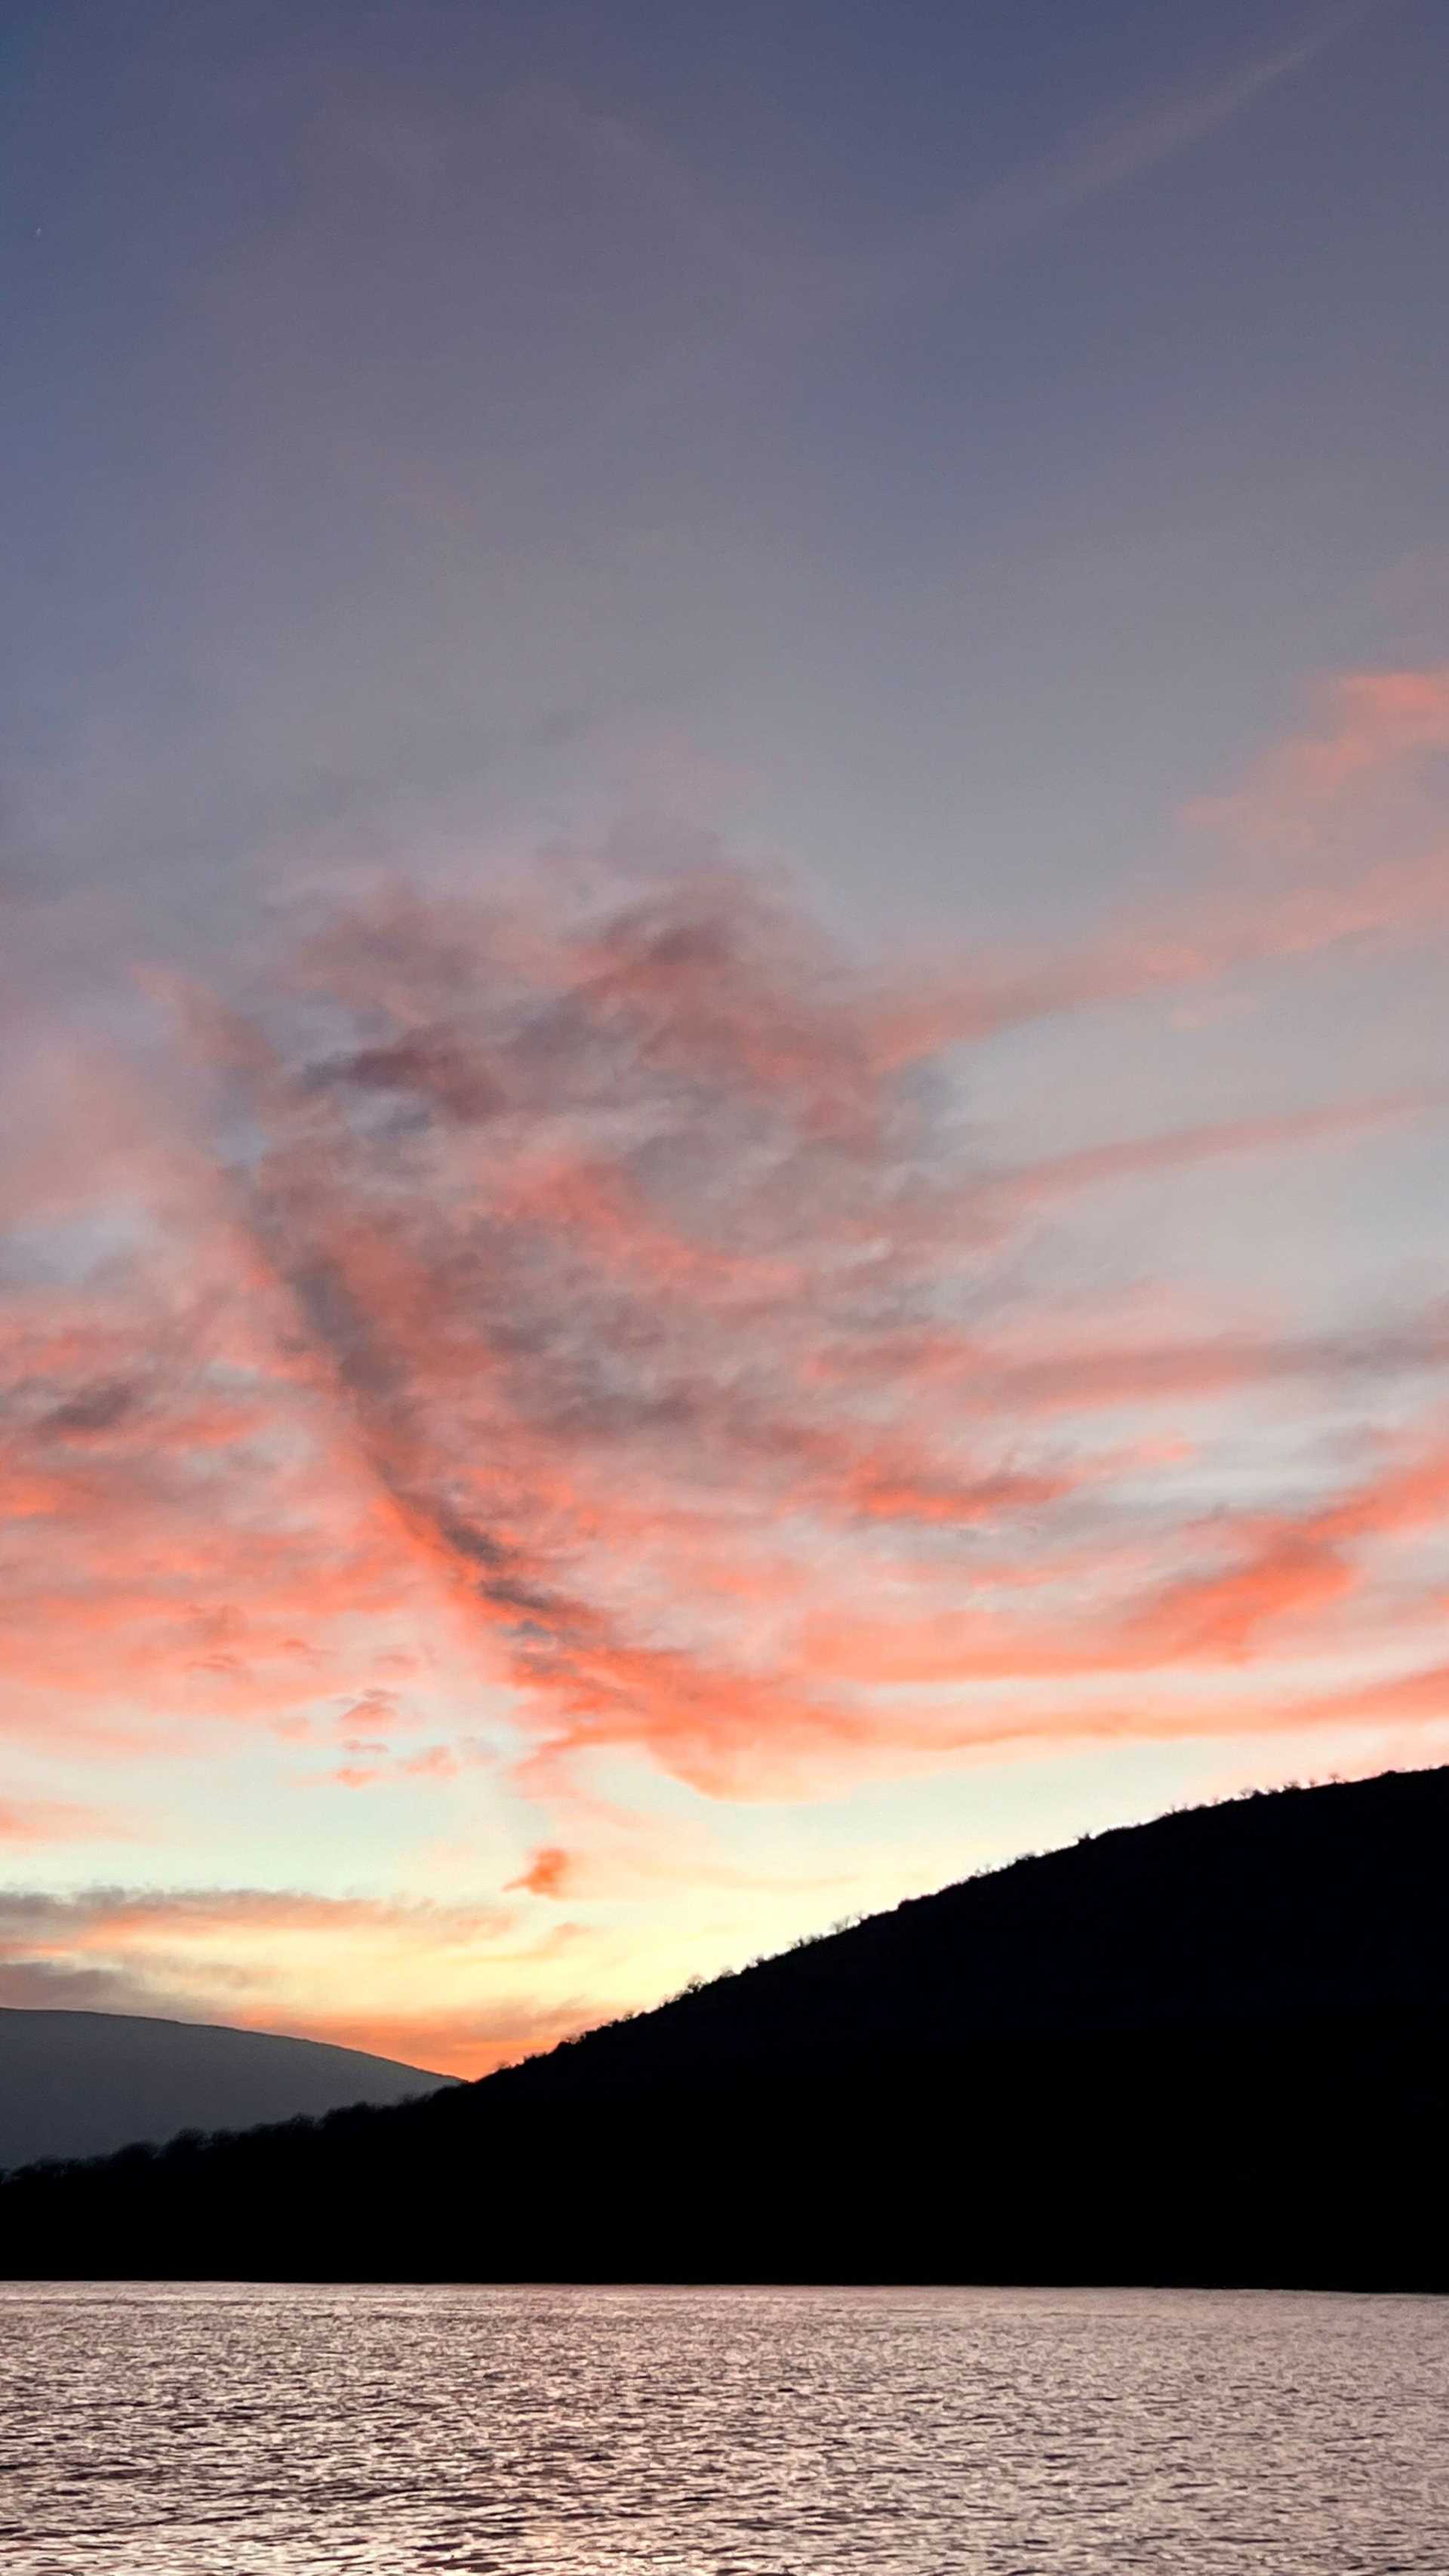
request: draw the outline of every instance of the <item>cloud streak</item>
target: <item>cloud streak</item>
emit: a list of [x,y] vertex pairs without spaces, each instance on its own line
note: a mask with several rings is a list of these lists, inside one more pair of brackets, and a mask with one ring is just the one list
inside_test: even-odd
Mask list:
[[1317,12],[1288,41],[1252,52],[1215,79],[1201,79],[1165,96],[1126,102],[993,183],[970,193],[892,247],[869,257],[837,256],[761,237],[751,209],[723,212],[652,135],[553,92],[533,99],[532,111],[641,202],[666,214],[672,237],[693,246],[710,306],[723,308],[711,327],[675,337],[590,416],[590,434],[615,428],[725,370],[745,347],[800,349],[824,331],[872,324],[902,308],[950,294],[963,277],[1157,170],[1242,117],[1384,9],[1387,0],[1348,0],[1348,5]]
[[1248,56],[1216,80],[1193,85],[1172,96],[1125,107],[955,209],[904,252],[876,264],[858,280],[861,298],[888,304],[946,288],[960,270],[1042,232],[1083,207],[1136,181],[1243,115],[1265,95],[1307,69],[1333,45],[1378,12],[1383,0],[1353,0],[1353,5],[1318,14],[1295,39]]

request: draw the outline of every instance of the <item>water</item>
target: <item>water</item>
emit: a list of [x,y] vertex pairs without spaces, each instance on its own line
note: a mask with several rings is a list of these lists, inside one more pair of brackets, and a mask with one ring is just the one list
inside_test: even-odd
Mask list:
[[352,2288],[19,2285],[0,2289],[0,2566],[7,2576],[420,2576],[445,2570],[497,2576],[844,2576],[1346,2576],[1445,2576],[1449,2566],[1449,2305],[1414,2299],[1110,2292]]

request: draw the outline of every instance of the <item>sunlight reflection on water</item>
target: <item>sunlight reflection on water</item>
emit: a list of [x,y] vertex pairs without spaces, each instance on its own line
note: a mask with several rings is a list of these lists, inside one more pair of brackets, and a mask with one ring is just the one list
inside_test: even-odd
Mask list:
[[430,2570],[496,2576],[831,2576],[856,2568],[881,2576],[1396,2576],[1449,2570],[1449,2445],[1443,2440],[1449,2307],[1429,2300],[1146,2292],[540,2289],[18,2285],[0,2289],[0,2561],[10,2576],[424,2576]]

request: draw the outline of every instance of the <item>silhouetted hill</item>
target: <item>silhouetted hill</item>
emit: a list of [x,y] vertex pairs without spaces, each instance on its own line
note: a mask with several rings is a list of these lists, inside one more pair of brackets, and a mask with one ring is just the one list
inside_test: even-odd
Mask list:
[[323,2277],[1139,2280],[1449,2288],[1442,2169],[1449,2096],[1449,1770],[1238,1801],[1106,1835],[907,1904],[483,2081],[418,2103],[15,2179],[0,2188],[0,2262],[11,2272]]
[[97,2012],[2,2008],[0,2012],[0,2169],[45,2157],[88,2157],[106,2154],[134,2141],[164,2141],[183,2129],[232,2129],[324,2113],[354,2103],[395,2104],[452,2081],[390,2060],[325,2044],[227,2027]]

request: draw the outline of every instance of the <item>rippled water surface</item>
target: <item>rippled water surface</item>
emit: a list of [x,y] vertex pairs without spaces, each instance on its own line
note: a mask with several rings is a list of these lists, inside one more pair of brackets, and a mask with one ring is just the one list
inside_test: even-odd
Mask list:
[[1449,2571],[1449,2307],[1430,2301],[1196,2293],[958,2291],[422,2289],[21,2285],[0,2290],[0,2564],[10,2576],[409,2576],[442,2569],[517,2576],[831,2576],[856,2568],[880,2576],[1321,2576]]

